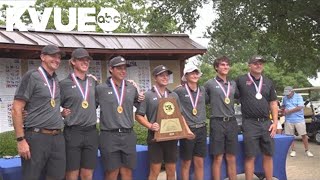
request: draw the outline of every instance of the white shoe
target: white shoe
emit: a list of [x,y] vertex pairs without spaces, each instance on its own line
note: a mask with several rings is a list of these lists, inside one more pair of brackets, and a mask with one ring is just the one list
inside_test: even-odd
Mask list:
[[305,152],[306,156],[311,157],[315,156],[308,150]]
[[294,151],[291,151],[290,155],[291,157],[295,157],[296,155],[296,151],[292,150]]

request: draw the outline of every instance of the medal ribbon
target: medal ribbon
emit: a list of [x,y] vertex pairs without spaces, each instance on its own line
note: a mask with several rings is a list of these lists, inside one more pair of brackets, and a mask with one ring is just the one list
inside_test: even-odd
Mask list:
[[[156,86],[155,85],[153,86],[156,92],[160,99],[161,98],[163,97],[160,93]],[[167,91],[164,92],[164,97],[167,98],[168,94],[167,96]]]
[[72,73],[71,76],[76,85],[80,91],[83,98],[83,100],[87,100],[89,92],[89,87],[88,78],[87,76],[85,87],[85,92],[82,87],[78,81],[74,73]]
[[196,109],[196,107],[198,103],[200,92],[200,90],[197,86],[197,92],[195,102],[194,100],[190,90],[188,86],[187,85],[186,83],[185,86],[185,87],[188,93],[189,97],[189,98],[194,109]]
[[230,81],[228,81],[227,92],[225,90],[223,85],[215,78],[215,80],[220,87],[220,88],[223,92],[225,96],[225,98],[229,98],[230,92],[230,88],[231,90],[230,85]]
[[249,80],[250,78],[251,83],[252,81],[254,85],[256,90],[257,94],[260,93],[261,95],[261,91],[263,82],[263,78],[261,75],[260,80],[258,87],[257,85],[251,76],[249,72],[248,75],[247,73]]
[[123,102],[125,87],[125,82],[126,81],[122,80],[121,87],[121,92],[120,96],[117,88],[113,80],[112,79],[111,77],[110,80],[111,84],[116,96],[118,103],[119,106],[122,106]]
[[51,97],[51,99],[55,99],[56,86],[54,78],[53,81],[53,86],[51,90],[51,86],[45,73],[42,67],[40,66],[38,69],[39,72],[43,79],[47,85],[48,86]]

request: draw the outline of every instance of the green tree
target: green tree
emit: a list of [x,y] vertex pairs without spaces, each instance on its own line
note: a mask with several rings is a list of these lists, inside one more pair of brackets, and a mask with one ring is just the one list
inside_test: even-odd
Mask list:
[[219,47],[220,52],[228,52],[227,54],[238,58],[249,57],[247,53],[253,53],[266,55],[280,67],[284,69],[288,72],[302,71],[305,75],[310,76],[315,75],[320,64],[319,58],[320,38],[320,1],[316,0],[299,1],[295,0],[278,1],[262,0],[257,1],[247,0],[234,0],[226,1],[216,0],[214,4],[219,16],[208,30],[208,34],[212,39],[212,44],[214,48]]

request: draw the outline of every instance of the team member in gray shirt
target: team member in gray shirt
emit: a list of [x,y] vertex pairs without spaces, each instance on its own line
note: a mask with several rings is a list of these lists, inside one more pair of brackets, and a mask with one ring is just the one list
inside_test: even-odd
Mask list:
[[[148,146],[148,152],[150,163],[150,167],[149,180],[156,180],[160,172],[161,168],[161,163],[164,161],[168,180],[174,180],[175,178],[176,165],[177,155],[177,140],[172,140],[168,141],[158,142],[153,141],[154,137],[154,132],[159,130],[159,124],[156,122],[159,99],[165,97],[165,98],[170,97],[176,98],[179,106],[179,99],[176,93],[169,91],[167,87],[169,79],[169,75],[173,72],[163,65],[159,65],[153,69],[152,74],[155,81],[153,88],[145,93],[145,100],[141,102],[137,110],[136,115],[136,120],[141,124],[149,129],[148,134],[147,140]],[[193,135],[193,134],[188,127],[188,132]]]
[[[45,172],[46,178],[49,179],[63,179],[65,174],[66,161],[65,152],[65,143],[63,135],[62,136],[63,120],[60,111],[60,88],[58,82],[57,76],[55,72],[58,68],[60,64],[62,53],[59,48],[53,45],[47,45],[42,49],[40,57],[41,59],[41,66],[37,69],[28,71],[22,78],[21,82],[15,93],[12,112],[13,123],[17,140],[17,144],[18,152],[21,157],[23,180],[32,180],[39,179],[42,172]],[[27,116],[23,119],[23,111],[26,111]]]
[[87,74],[90,62],[92,58],[85,49],[80,48],[73,50],[71,59],[69,61],[71,68],[72,66],[73,71],[69,76],[60,82],[61,94],[61,106],[64,108],[62,112],[65,123],[64,133],[66,145],[66,151],[67,165],[66,180],[73,180],[78,179],[79,173],[82,180],[91,180],[93,175],[93,171],[96,165],[98,145],[98,133],[96,127],[97,120],[95,96],[95,89],[97,82],[94,78]]
[[204,168],[203,170],[204,162],[204,158],[206,155],[206,151],[207,145],[206,141],[207,137],[206,120],[206,98],[208,99],[206,92],[204,87],[198,85],[198,81],[202,74],[200,70],[194,65],[187,65],[184,69],[184,74],[182,80],[185,84],[175,89],[174,91],[179,97],[180,102],[181,106],[182,115],[184,116],[187,123],[192,132],[195,134],[195,139],[191,140],[185,139],[180,140],[180,158],[182,159],[181,168],[181,180],[189,180],[189,172],[192,158],[194,165],[194,179],[199,180],[203,180]]
[[228,176],[230,180],[236,179],[236,157],[238,142],[237,136],[238,132],[238,128],[236,118],[234,117],[235,113],[234,108],[234,96],[237,91],[237,87],[234,81],[230,81],[227,77],[230,69],[230,61],[227,57],[223,56],[214,60],[214,68],[217,72],[217,76],[207,81],[204,86],[206,90],[209,97],[211,109],[210,120],[210,152],[213,156],[212,173],[213,179],[218,180],[220,179],[221,165],[224,154],[226,154]]
[[109,61],[109,71],[111,75],[106,82],[97,86],[96,91],[96,98],[100,106],[101,111],[100,118],[100,127],[101,131],[99,143],[100,143],[100,149],[102,157],[102,161],[104,165],[105,179],[112,180],[116,180],[120,172],[121,178],[127,180],[132,179],[132,169],[134,169],[136,164],[136,135],[133,129],[134,122],[133,115],[133,106],[138,105],[139,95],[136,87],[125,80],[128,65],[123,57],[117,56]]

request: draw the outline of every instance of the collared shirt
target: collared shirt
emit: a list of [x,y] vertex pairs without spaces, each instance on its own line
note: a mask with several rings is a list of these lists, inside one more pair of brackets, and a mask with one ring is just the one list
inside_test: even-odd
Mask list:
[[[133,113],[133,106],[138,106],[138,92],[136,88],[131,84],[125,81],[125,94],[123,100],[122,109],[123,107],[123,112],[118,114],[117,109],[119,105],[110,81],[110,76],[105,83],[96,86],[96,100],[100,107],[100,130],[109,130],[123,128],[132,128],[134,124]],[[121,86],[117,86],[119,92],[121,92]]]
[[229,80],[230,84],[230,96],[229,94],[230,103],[228,104],[225,103],[225,95],[219,85],[214,78],[207,81],[204,86],[209,97],[210,107],[211,105],[211,111],[210,118],[219,117],[232,117],[235,115],[234,106],[234,98],[237,91],[237,88],[235,82],[229,79],[226,83],[219,77],[217,75],[216,79],[223,85],[226,93],[227,91],[228,83],[227,83]]
[[[189,126],[192,126],[197,124],[201,124],[205,123],[206,119],[206,99],[208,99],[207,93],[206,92],[203,86],[199,87],[198,86],[199,94],[199,99],[196,107],[197,111],[197,114],[195,115],[192,114],[193,107],[188,92],[185,87],[186,86],[180,86],[173,91],[179,96],[179,100],[181,104],[181,108],[182,114],[185,118],[186,121]],[[197,91],[193,91],[193,90],[189,88],[192,96],[195,102]]]
[[27,111],[27,115],[24,121],[24,127],[28,128],[31,127],[53,129],[62,129],[64,125],[62,117],[60,111],[60,88],[57,77],[55,73],[51,76],[43,69],[47,77],[51,87],[51,89],[54,80],[56,85],[55,100],[55,107],[52,107],[50,102],[51,100],[51,95],[47,85],[37,68],[29,71],[22,77],[21,82],[15,93],[14,100],[22,100],[26,102],[25,109]]
[[[145,100],[141,102],[138,108],[137,109],[136,113],[143,116],[146,115],[147,118],[149,122],[153,123],[156,122],[157,118],[157,113],[159,102],[159,97],[153,87],[152,89],[146,92],[145,93]],[[172,97],[176,99],[179,107],[180,109],[180,104],[178,95],[174,92],[171,91],[167,89],[168,95],[168,97]]]
[[[300,94],[294,93],[292,97],[290,98],[289,98],[286,96],[283,97],[283,105],[285,108],[290,110],[295,108],[298,107],[304,107],[304,104],[302,96]],[[304,122],[304,110],[302,109],[298,111],[287,115],[285,115],[285,120],[290,123],[297,123]]]
[[76,77],[84,92],[85,91],[86,81],[88,78],[88,89],[89,93],[87,98],[88,104],[88,108],[85,109],[82,107],[83,97],[79,89],[76,84],[73,80],[71,74],[66,78],[59,82],[61,90],[61,107],[67,108],[71,110],[71,114],[67,116],[64,120],[66,125],[69,126],[77,125],[78,126],[85,126],[83,127],[95,125],[97,123],[97,119],[95,95],[95,89],[97,82],[91,77],[86,76],[84,80],[79,79],[81,78]]
[[[252,81],[249,79],[247,74],[240,76],[236,81],[236,82],[239,92],[241,106],[242,116],[245,118],[269,118],[270,108],[270,102],[272,101],[276,101],[277,97],[275,89],[271,80],[264,76],[263,77],[263,82],[261,91],[262,97],[262,99],[258,99],[255,97],[257,93],[254,85]],[[259,84],[261,77],[260,79],[256,79],[252,76],[256,84]]]
[[[137,109],[136,114],[143,116],[145,116],[145,114],[147,118],[150,123],[153,123],[157,121],[157,114],[159,102],[159,98],[154,88],[151,89],[146,92],[145,93],[145,97],[144,101],[141,102]],[[168,97],[175,98],[180,109],[180,106],[181,108],[178,95],[174,92],[171,91],[167,89],[168,95]],[[147,141],[148,143],[151,142],[154,136],[154,132],[149,130],[148,133]]]

